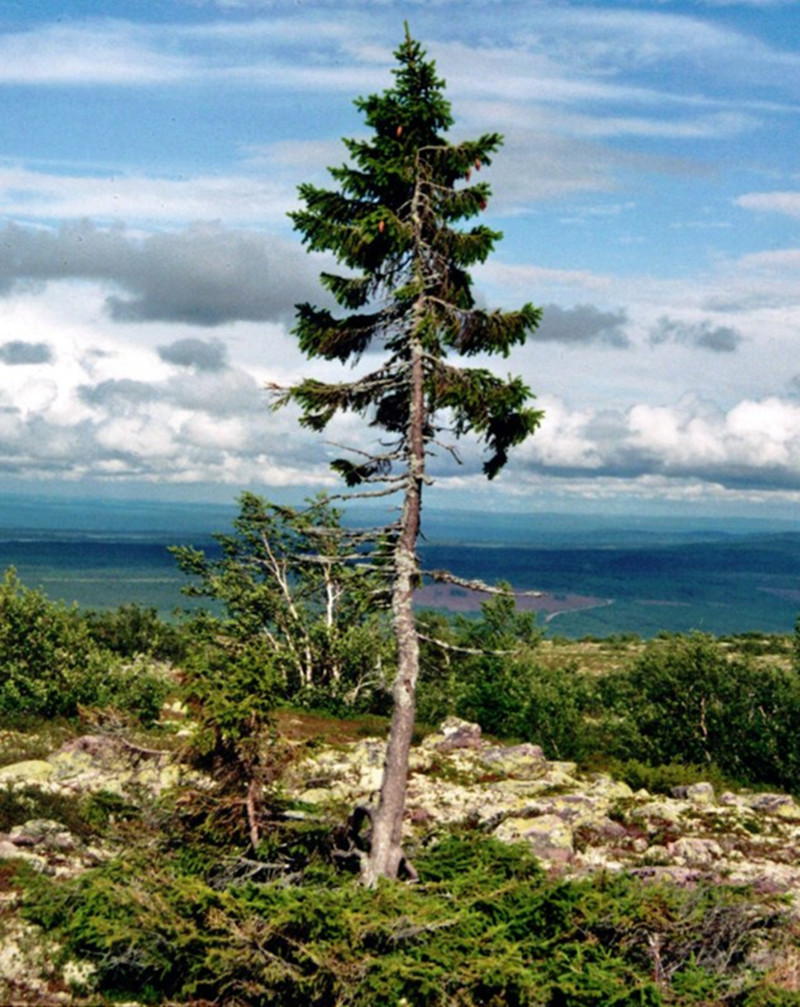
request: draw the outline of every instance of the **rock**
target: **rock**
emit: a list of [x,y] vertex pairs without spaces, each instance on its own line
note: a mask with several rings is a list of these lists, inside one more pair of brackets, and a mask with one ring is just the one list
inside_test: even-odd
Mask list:
[[762,813],[779,817],[791,821],[800,821],[800,808],[791,796],[783,794],[766,793],[753,796],[749,802],[751,808]]
[[0,840],[0,860],[16,857],[19,855],[19,846],[12,842],[7,838]]
[[544,814],[534,818],[507,818],[494,830],[494,836],[503,841],[526,841],[536,856],[550,864],[565,866],[571,859],[574,852],[573,830],[560,816],[552,814]]
[[203,781],[199,774],[187,774],[165,753],[140,749],[114,737],[95,735],[84,735],[65,744],[47,760],[51,768],[51,779],[64,789],[91,792],[102,790],[124,796],[131,792],[146,791],[156,795],[175,785],[183,778],[190,778],[197,784],[202,785]]
[[569,794],[553,798],[547,802],[549,806],[549,811],[575,827],[591,828],[601,821],[605,819],[606,804],[597,800],[587,794]]
[[605,816],[599,816],[596,820],[582,824],[578,826],[587,845],[601,845],[622,842],[628,835],[627,831],[623,825]]
[[693,867],[707,867],[722,857],[723,852],[718,842],[712,839],[692,837],[682,837],[666,845],[667,853],[680,865],[687,865]]
[[18,847],[39,847],[48,851],[59,852],[70,852],[76,848],[77,842],[68,830],[60,822],[48,819],[33,819],[13,828],[9,835],[10,842]]
[[543,779],[551,790],[555,790],[559,789],[563,790],[580,788],[581,784],[577,777],[577,767],[571,763],[558,763],[554,764],[549,764]]
[[649,800],[645,803],[637,806],[632,811],[632,817],[634,821],[641,821],[646,823],[648,828],[655,832],[666,825],[673,826],[679,825],[684,810],[677,802],[665,800]]
[[587,792],[610,803],[615,801],[633,798],[634,793],[631,787],[622,781],[618,781],[605,774],[595,774]]
[[548,770],[549,766],[541,748],[537,745],[526,743],[508,747],[494,747],[483,753],[482,760],[492,771],[506,776],[524,779],[536,779],[543,776]]
[[423,740],[422,747],[444,752],[459,749],[478,749],[481,744],[481,730],[480,725],[462,720],[456,717],[449,717],[441,724],[438,732],[428,736]]
[[[48,980],[52,975],[53,946],[51,942],[44,941],[37,928],[16,919],[4,927],[3,938],[0,944],[0,992],[9,991],[9,984],[23,984],[34,993],[46,994]],[[28,1002],[49,1002],[45,1000]]]
[[699,782],[694,784],[688,785],[685,789],[685,798],[695,805],[712,805],[716,803],[716,798],[713,785],[707,782]]
[[41,760],[26,760],[0,768],[0,784],[6,781],[17,781],[35,783],[41,783],[50,780],[55,772],[53,765],[49,761]]

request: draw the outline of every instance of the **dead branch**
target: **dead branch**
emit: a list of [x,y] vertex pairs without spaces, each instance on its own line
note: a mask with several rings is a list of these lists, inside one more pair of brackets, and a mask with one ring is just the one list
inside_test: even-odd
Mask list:
[[418,631],[418,637],[422,640],[449,652],[455,652],[467,655],[476,656],[510,656],[518,653],[520,648],[497,650],[498,649],[465,647],[447,643],[437,638],[428,636]]
[[477,579],[469,579],[461,578],[445,570],[436,570],[432,571],[421,571],[422,575],[438,583],[450,583],[467,589],[495,595],[510,595],[514,597],[546,597],[547,592],[535,590],[518,590],[493,586]]

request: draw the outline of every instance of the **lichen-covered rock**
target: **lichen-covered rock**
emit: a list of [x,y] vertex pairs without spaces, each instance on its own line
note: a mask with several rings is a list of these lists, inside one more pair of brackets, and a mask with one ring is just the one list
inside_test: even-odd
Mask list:
[[17,847],[38,847],[49,851],[60,852],[69,852],[75,849],[77,844],[75,839],[67,829],[60,822],[48,819],[34,819],[12,828],[9,837],[10,842]]
[[482,734],[480,725],[466,721],[456,717],[448,717],[440,726],[439,731],[427,736],[423,741],[422,747],[442,751],[449,751],[459,749],[475,749],[481,746]]
[[[0,995],[3,1003],[27,1003],[48,1004],[54,1002],[48,993],[55,971],[52,964],[55,956],[56,946],[51,942],[47,941],[38,929],[14,917],[4,921],[0,934]],[[26,997],[23,1001],[17,996],[20,989],[25,989]]]
[[55,769],[51,761],[38,760],[26,760],[8,765],[0,768],[0,785],[9,782],[42,783],[48,781],[54,776]]
[[723,854],[720,844],[715,840],[710,838],[690,837],[682,837],[666,845],[667,852],[678,866],[686,865],[696,867],[709,867],[716,861],[720,860]]
[[[411,750],[405,826],[407,838],[435,833],[439,828],[466,823],[506,841],[525,841],[548,868],[581,875],[603,870],[644,872],[644,876],[671,878],[681,884],[701,876],[756,885],[765,891],[800,892],[800,822],[796,803],[788,795],[721,794],[718,799],[711,784],[701,782],[682,788],[675,797],[656,797],[645,790],[636,791],[605,774],[580,775],[574,763],[547,760],[540,747],[530,744],[503,746],[483,740],[462,721],[449,720],[425,743]],[[335,749],[321,749],[292,768],[287,786],[299,798],[321,808],[375,802],[382,774],[384,743],[373,738]],[[461,738],[465,746],[441,745],[446,737]]]
[[800,821],[800,807],[790,795],[771,793],[764,793],[753,796],[748,803],[752,809],[765,814],[779,817],[791,821]]
[[523,841],[529,845],[536,856],[552,865],[565,866],[572,858],[574,851],[574,836],[572,828],[562,817],[554,814],[543,814],[532,818],[510,817],[501,822],[494,831],[495,837],[503,841]]
[[693,784],[680,786],[672,788],[672,796],[679,798],[685,799],[694,804],[703,805],[711,805],[716,803],[716,797],[713,785],[707,782],[698,782]]
[[493,747],[483,752],[482,761],[495,773],[520,779],[537,779],[543,776],[549,769],[548,763],[541,748],[537,745],[526,743],[508,747]]
[[584,785],[585,791],[593,796],[599,797],[610,803],[621,800],[628,800],[635,795],[630,786],[622,781],[615,780],[606,774],[592,774],[590,783]]
[[100,735],[84,735],[69,742],[47,759],[52,771],[51,779],[65,789],[92,792],[100,790],[124,795],[133,790],[150,792],[157,795],[178,783],[182,775],[181,767],[166,753],[144,750],[117,739]]

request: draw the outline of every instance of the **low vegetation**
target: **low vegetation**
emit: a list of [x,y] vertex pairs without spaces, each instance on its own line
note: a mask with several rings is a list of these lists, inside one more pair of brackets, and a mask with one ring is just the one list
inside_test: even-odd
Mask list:
[[[55,879],[9,859],[0,870],[2,890],[17,893],[24,918],[58,941],[59,955],[89,964],[84,983],[95,995],[155,1004],[287,1005],[414,1004],[560,1007],[596,1004],[766,1007],[799,1002],[798,985],[776,970],[775,961],[797,961],[797,938],[773,896],[702,883],[684,887],[618,875],[578,881],[548,877],[526,847],[501,844],[478,831],[433,834],[412,853],[420,881],[412,886],[384,883],[369,892],[335,855],[337,823],[293,811],[281,789],[281,773],[296,752],[384,729],[393,655],[379,616],[361,625],[374,641],[336,650],[338,686],[312,688],[258,627],[272,618],[268,591],[214,597],[218,606],[171,625],[135,605],[104,614],[67,608],[22,585],[11,570],[0,587],[0,763],[41,757],[68,737],[85,731],[120,734],[150,752],[180,744],[185,763],[211,775],[214,787],[181,786],[143,804],[103,792],[71,802],[34,785],[0,788],[0,830],[32,820],[57,820],[84,843],[106,843],[112,855],[76,876]],[[573,760],[654,792],[701,779],[721,784],[777,787],[800,794],[800,673],[797,640],[747,637],[718,640],[702,635],[586,641],[545,640],[530,613],[519,613],[502,585],[477,618],[418,613],[424,670],[418,696],[422,727],[452,714],[479,722],[488,735],[540,744],[550,758]],[[309,593],[297,637],[330,657],[332,632],[352,642],[357,619],[336,627]],[[200,555],[191,560],[209,590],[241,553],[211,568]],[[174,736],[188,715],[194,728],[181,739]],[[302,570],[286,581],[302,591]],[[759,947],[772,949],[760,970]]]
[[145,1002],[242,1005],[277,1004],[286,1007],[403,1004],[442,1007],[581,1005],[737,1004],[745,1007],[796,1002],[747,967],[748,955],[776,926],[778,916],[770,904],[739,891],[703,886],[690,890],[615,877],[592,882],[550,881],[527,850],[468,834],[453,835],[417,856],[420,878],[416,886],[383,885],[371,892],[312,856],[301,865],[292,884],[264,881],[217,885],[162,861],[157,869],[131,855],[61,886],[42,878],[29,882],[25,915],[61,939],[66,952],[96,963],[95,982],[103,991]]

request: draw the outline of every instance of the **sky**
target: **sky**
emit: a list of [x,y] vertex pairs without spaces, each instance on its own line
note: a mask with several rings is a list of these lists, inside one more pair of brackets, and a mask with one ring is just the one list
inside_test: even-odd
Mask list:
[[367,135],[353,99],[389,88],[405,19],[447,83],[455,141],[499,130],[505,143],[484,174],[494,193],[482,220],[504,234],[488,261],[473,270],[477,300],[490,307],[541,306],[544,316],[538,332],[492,369],[524,376],[546,416],[538,433],[515,451],[503,474],[489,484],[480,474],[480,452],[472,443],[433,461],[436,506],[533,512],[547,510],[792,516],[800,500],[800,165],[800,3],[793,0],[541,0],[292,0],[0,0],[0,491],[225,502],[246,488],[275,497],[337,490],[328,463],[342,444],[367,444],[361,420],[345,416],[323,435],[302,430],[292,409],[273,412],[266,386],[312,377],[346,381],[353,372],[301,356],[291,332],[297,302],[326,303],[317,275],[332,262],[306,252],[289,219],[300,183],[330,184],[327,167],[346,160],[342,138]]

